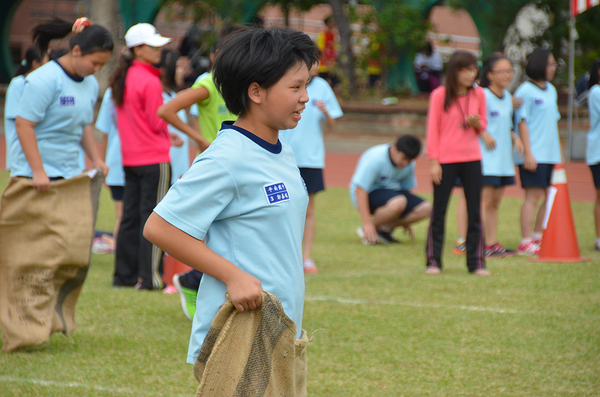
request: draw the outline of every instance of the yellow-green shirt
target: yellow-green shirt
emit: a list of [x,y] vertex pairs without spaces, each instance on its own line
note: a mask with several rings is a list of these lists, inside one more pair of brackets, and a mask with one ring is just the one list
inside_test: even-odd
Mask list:
[[205,73],[198,78],[191,88],[205,87],[209,93],[209,98],[203,101],[197,103],[198,109],[198,119],[201,135],[210,142],[212,143],[221,127],[223,121],[235,121],[237,117],[229,112],[224,102],[213,81],[212,73]]

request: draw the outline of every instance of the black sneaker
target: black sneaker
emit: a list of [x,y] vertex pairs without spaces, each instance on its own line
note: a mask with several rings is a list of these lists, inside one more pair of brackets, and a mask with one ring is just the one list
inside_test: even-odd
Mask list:
[[379,237],[379,241],[383,244],[399,243],[399,241],[393,236],[391,232],[381,230],[377,230],[378,235]]

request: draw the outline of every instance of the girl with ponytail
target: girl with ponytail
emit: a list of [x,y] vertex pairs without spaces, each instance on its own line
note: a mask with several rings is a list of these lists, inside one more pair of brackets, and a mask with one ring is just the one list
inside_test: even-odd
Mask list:
[[26,83],[19,103],[15,125],[20,147],[16,153],[12,175],[31,178],[34,187],[40,192],[48,191],[51,187],[50,181],[54,179],[71,178],[82,171],[78,161],[79,147],[80,143],[96,168],[106,175],[109,169],[101,159],[94,141],[91,125],[94,115],[94,105],[98,96],[98,83],[92,75],[103,67],[110,57],[113,47],[113,42],[109,32],[101,26],[94,25],[86,18],[80,18],[74,24],[55,18],[34,28],[33,40],[41,55],[47,53],[49,42],[53,39],[65,37],[72,32],[70,40],[70,51],[61,57],[45,64],[26,77]]

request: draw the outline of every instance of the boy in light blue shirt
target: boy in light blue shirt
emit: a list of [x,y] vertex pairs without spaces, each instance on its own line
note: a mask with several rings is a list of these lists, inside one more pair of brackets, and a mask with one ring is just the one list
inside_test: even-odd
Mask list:
[[308,196],[300,175],[291,147],[278,137],[279,130],[295,128],[308,101],[307,88],[309,77],[308,70],[318,59],[315,45],[306,34],[278,28],[246,29],[235,33],[221,46],[213,71],[214,81],[231,113],[240,116],[235,122],[226,122],[209,148],[198,156],[188,172],[172,187],[147,221],[143,235],[176,259],[203,273],[198,295],[187,362],[194,363],[214,317],[225,300],[225,291],[238,311],[254,310],[262,305],[261,290],[278,296],[286,315],[296,324],[297,337],[301,336],[304,293],[304,276],[302,266],[302,239]]
[[419,197],[409,192],[416,187],[415,166],[414,160],[421,152],[421,143],[417,137],[410,135],[406,135],[398,138],[394,145],[388,144],[379,145],[369,149],[361,155],[350,184],[350,195],[352,202],[359,212],[362,220],[362,227],[357,228],[357,233],[364,243],[371,245],[380,242],[385,244],[399,242],[392,234],[395,228],[402,226],[413,237],[410,225],[430,216],[432,208],[430,204]]
[[590,78],[588,82],[589,91],[588,100],[590,127],[587,139],[587,148],[586,159],[587,163],[590,167],[596,191],[596,199],[594,207],[594,212],[596,235],[596,239],[594,243],[594,247],[596,251],[600,251],[600,60],[595,60],[590,69]]
[[344,115],[333,91],[328,83],[318,76],[318,65],[314,65],[309,72],[311,79],[307,89],[310,100],[306,105],[302,118],[299,122],[297,127],[292,130],[281,131],[279,135],[290,144],[294,152],[299,169],[308,191],[309,197],[303,242],[303,265],[305,273],[317,273],[317,268],[311,256],[316,224],[315,213],[315,197],[317,193],[325,189],[323,175],[323,169],[325,165],[325,147],[323,139],[323,126],[324,122],[330,130],[334,128],[336,119]]

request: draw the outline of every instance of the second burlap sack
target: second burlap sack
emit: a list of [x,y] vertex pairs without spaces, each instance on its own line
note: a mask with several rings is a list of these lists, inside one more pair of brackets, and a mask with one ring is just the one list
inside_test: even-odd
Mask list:
[[305,397],[307,393],[306,381],[307,371],[306,361],[307,335],[303,329],[301,339],[296,339],[296,325],[284,312],[281,304],[276,296],[263,291],[261,308],[253,311],[238,312],[228,297],[214,319],[194,365],[194,375],[200,383],[196,396],[240,397],[244,396],[269,397]]

